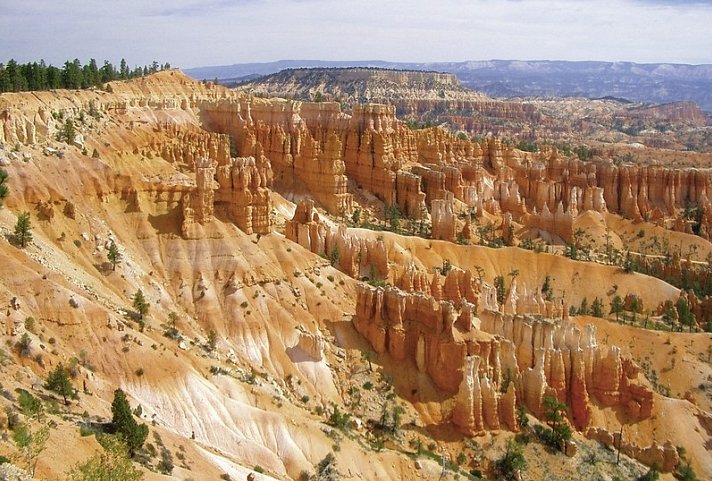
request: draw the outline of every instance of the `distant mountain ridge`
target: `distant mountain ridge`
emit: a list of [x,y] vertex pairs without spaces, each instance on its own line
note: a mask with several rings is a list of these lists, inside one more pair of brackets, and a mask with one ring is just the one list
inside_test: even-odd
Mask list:
[[592,98],[615,97],[641,102],[664,103],[686,100],[695,101],[705,112],[712,113],[712,64],[693,65],[664,63],[644,64],[629,62],[565,61],[533,61],[499,60],[429,63],[404,63],[375,60],[361,61],[282,60],[268,63],[251,63],[186,69],[185,73],[197,79],[218,79],[224,81],[267,75],[289,68],[322,67],[373,67],[390,69],[435,71],[455,74],[464,85],[495,97],[563,97],[576,96]]

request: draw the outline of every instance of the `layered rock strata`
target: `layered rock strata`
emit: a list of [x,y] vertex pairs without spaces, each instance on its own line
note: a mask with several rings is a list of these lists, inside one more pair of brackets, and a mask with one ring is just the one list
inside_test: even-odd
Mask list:
[[[695,232],[708,239],[712,230],[712,205],[710,201],[710,172],[702,170],[616,165],[609,161],[584,162],[561,155],[555,148],[543,146],[537,153],[521,152],[491,136],[479,142],[455,136],[440,128],[412,130],[395,118],[395,107],[375,104],[355,105],[347,115],[336,102],[310,103],[275,99],[267,100],[195,82],[176,71],[166,71],[134,82],[112,82],[113,93],[82,91],[68,97],[49,92],[5,95],[0,106],[0,142],[32,145],[52,140],[62,126],[61,118],[73,118],[88,110],[135,119],[138,125],[155,125],[164,141],[149,140],[134,151],[147,157],[156,154],[169,161],[192,168],[201,156],[223,165],[231,157],[254,157],[257,168],[269,161],[274,172],[275,187],[290,195],[308,194],[331,214],[346,215],[354,208],[349,184],[373,194],[388,206],[398,205],[403,213],[415,219],[428,219],[427,209],[436,206],[438,223],[449,207],[438,202],[453,197],[457,212],[462,212],[460,203],[479,215],[486,211],[498,215],[510,212],[515,222],[570,240],[570,222],[587,210],[616,213],[635,220],[649,219],[667,227],[692,232],[692,226],[679,215],[687,207],[701,208]],[[229,134],[233,142],[199,132],[198,123],[207,131]],[[442,238],[454,238],[448,217]]]
[[303,200],[298,204],[292,219],[287,221],[285,233],[286,237],[314,253],[327,258],[340,270],[353,278],[358,278],[376,276],[381,279],[387,278],[389,274],[388,259],[388,250],[382,240],[365,239],[349,233],[343,225],[336,227],[323,222],[314,207],[314,200]]
[[[396,361],[411,360],[420,371],[428,374],[437,387],[456,396],[452,421],[466,434],[476,434],[487,429],[517,429],[514,413],[516,404],[522,405],[538,417],[544,416],[543,399],[548,394],[569,405],[571,420],[579,430],[588,425],[593,402],[603,406],[621,406],[634,422],[651,416],[653,399],[652,392],[636,382],[638,370],[631,360],[623,358],[616,347],[602,348],[596,345],[594,328],[590,326],[583,330],[571,323],[486,312],[476,317],[475,304],[468,301],[468,297],[483,305],[487,302],[473,288],[472,277],[461,273],[446,278],[444,287],[431,282],[430,294],[412,293],[389,287],[376,289],[366,286],[359,286],[357,308],[353,321],[356,330],[365,337],[377,353],[387,353]],[[400,281],[408,285],[427,285],[422,277],[412,272]],[[465,282],[456,282],[460,276]]]

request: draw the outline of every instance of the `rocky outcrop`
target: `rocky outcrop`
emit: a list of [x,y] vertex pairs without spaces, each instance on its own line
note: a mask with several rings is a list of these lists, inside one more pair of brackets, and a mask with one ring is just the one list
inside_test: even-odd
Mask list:
[[293,218],[286,223],[285,233],[287,238],[301,245],[315,254],[328,258],[341,271],[354,278],[370,277],[375,275],[380,279],[385,279],[389,276],[388,257],[388,250],[382,240],[365,239],[355,235],[351,235],[344,226],[335,227],[322,222],[312,200],[302,200],[297,206]]
[[[462,378],[462,366],[467,347],[454,324],[467,324],[468,319],[474,318],[471,305],[457,311],[451,302],[437,301],[431,297],[418,294],[409,294],[395,288],[375,289],[365,285],[359,285],[358,290],[357,311],[353,320],[355,328],[367,339],[377,353],[389,353],[396,361],[414,360],[419,370],[428,373],[438,387],[452,393],[457,391]],[[469,330],[474,337],[476,330]]]
[[680,464],[680,458],[676,448],[669,440],[661,446],[654,442],[651,446],[643,447],[625,441],[625,435],[622,443],[620,439],[620,432],[612,433],[602,428],[589,428],[585,434],[589,439],[593,439],[611,448],[620,448],[621,452],[630,457],[639,461],[648,466],[655,466],[662,472],[671,472]]
[[272,175],[268,160],[258,163],[253,157],[239,158],[227,158],[220,162],[215,162],[208,158],[200,158],[195,162],[196,180],[196,188],[185,194],[182,200],[183,223],[181,227],[184,238],[197,238],[201,236],[195,225],[203,225],[212,220],[214,215],[233,223],[247,234],[258,233],[267,234],[271,229],[270,211],[271,207],[270,188]]
[[[357,331],[367,339],[376,352],[389,354],[397,361],[412,360],[420,371],[428,374],[438,388],[455,395],[453,421],[464,433],[475,434],[486,429],[517,428],[514,413],[514,404],[521,404],[538,417],[544,416],[543,397],[553,396],[569,405],[572,422],[579,430],[587,427],[593,402],[603,406],[621,406],[633,422],[650,417],[653,403],[652,391],[636,382],[638,369],[630,360],[622,358],[617,347],[603,348],[596,344],[594,327],[589,326],[583,331],[572,323],[488,312],[475,317],[475,305],[467,299],[482,301],[470,274],[454,271],[446,277],[444,287],[436,277],[430,284],[430,295],[406,292],[396,288],[374,289],[367,286],[359,286],[357,309],[353,322]],[[405,288],[428,285],[423,274],[408,268],[399,281]]]
[[457,230],[457,219],[454,210],[454,201],[452,193],[448,193],[447,197],[444,199],[433,200],[431,212],[432,224],[432,239],[446,240],[453,242],[456,240]]
[[186,193],[182,200],[182,206],[183,220],[181,226],[182,234],[184,238],[195,238],[198,236],[195,230],[195,224],[199,224],[203,225],[212,220],[214,212],[214,192],[216,188],[214,184],[215,167],[213,163],[209,158],[203,157],[196,159],[195,163],[196,179],[196,186],[194,191]]
[[[288,197],[308,195],[333,215],[347,215],[354,207],[348,184],[373,194],[388,206],[396,205],[411,218],[427,220],[426,208],[436,209],[437,238],[454,239],[448,199],[452,198],[459,213],[466,206],[476,213],[511,214],[514,221],[570,242],[571,225],[579,214],[588,210],[617,213],[635,220],[648,219],[677,230],[692,231],[692,223],[680,218],[680,211],[688,206],[701,208],[695,231],[707,239],[712,231],[712,205],[710,201],[710,173],[702,170],[616,165],[609,161],[584,162],[562,155],[556,148],[543,146],[535,153],[521,152],[491,136],[477,143],[439,128],[412,130],[396,118],[394,105],[356,104],[347,115],[336,102],[313,103],[275,99],[268,100],[195,82],[174,71],[167,71],[132,82],[112,82],[113,93],[82,91],[67,96],[54,92],[4,95],[0,108],[0,142],[32,145],[53,139],[61,125],[60,118],[76,118],[83,110],[125,116],[141,140],[132,153],[150,158],[156,155],[189,169],[203,156],[225,166],[231,157],[254,157],[257,169],[269,163],[273,168],[274,185]],[[245,200],[240,198],[242,213],[231,214],[249,231]],[[150,187],[150,191],[170,191],[179,198],[188,187]],[[252,230],[264,230],[267,223],[264,214],[259,214]],[[127,198],[139,196],[143,187],[133,186],[121,195]],[[190,208],[200,208],[195,199],[185,201],[186,216],[190,221]],[[264,196],[250,192],[257,205],[265,206]],[[93,145],[90,131],[82,132],[86,146]],[[395,81],[422,82],[404,77]]]
[[462,86],[455,76],[446,73],[358,68],[341,69],[337,68],[321,69],[288,69],[265,77],[245,85],[244,89],[267,96],[312,100],[316,92],[327,100],[338,100],[348,105],[368,103],[381,103],[393,105],[403,118],[445,121],[455,129],[471,132],[485,132],[491,130],[493,125],[505,123],[516,131],[528,129],[530,124],[546,125],[550,122],[537,108],[530,104],[492,99]]
[[[239,98],[241,99],[201,104],[201,115],[209,129],[228,134],[234,139],[239,155],[270,159],[275,172],[276,185],[290,191],[297,191],[304,187],[325,208],[333,214],[343,215],[352,212],[352,196],[347,191],[346,169],[343,159],[342,138],[336,133],[347,120],[340,111],[337,104],[312,104],[305,106],[300,102]],[[309,122],[319,129],[310,131]]]
[[402,171],[396,172],[396,202],[402,214],[407,218],[416,220],[426,218],[428,215],[426,204],[426,193],[421,190],[421,177],[413,173]]
[[565,242],[569,243],[573,241],[574,227],[573,229],[574,219],[574,215],[570,212],[564,210],[562,203],[559,203],[555,213],[550,212],[546,203],[541,213],[535,211],[524,218],[522,222],[530,228],[537,229],[558,237]]

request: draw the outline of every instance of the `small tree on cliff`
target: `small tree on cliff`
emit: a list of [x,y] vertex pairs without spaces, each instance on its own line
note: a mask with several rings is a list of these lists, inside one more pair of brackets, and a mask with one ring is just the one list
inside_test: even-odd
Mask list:
[[566,442],[571,439],[572,435],[571,429],[565,420],[565,415],[567,408],[566,404],[558,401],[557,397],[551,396],[545,396],[543,400],[545,412],[545,417],[551,430],[543,433],[543,440],[551,446],[563,451]]
[[497,300],[499,304],[503,304],[505,297],[505,290],[504,277],[500,275],[494,278],[494,287],[496,288]]
[[67,119],[59,135],[59,140],[62,140],[69,144],[73,142],[76,136],[76,130],[72,119]]
[[591,306],[591,315],[595,317],[602,318],[603,318],[604,314],[604,310],[603,303],[598,297],[595,297],[593,302]]
[[522,446],[513,439],[511,439],[507,446],[507,450],[504,456],[498,460],[497,460],[495,464],[497,472],[503,477],[508,480],[520,479],[520,472],[527,468],[527,463],[523,453]]
[[691,333],[693,328],[696,324],[696,318],[694,314],[690,311],[689,305],[687,301],[684,297],[680,297],[677,302],[675,306],[678,314],[678,318],[681,325],[688,326]]
[[120,388],[114,391],[114,398],[112,404],[112,424],[116,433],[123,437],[128,449],[129,455],[132,456],[142,446],[146,439],[148,434],[148,427],[144,424],[138,424],[133,417],[133,414],[125,394]]
[[361,216],[361,209],[359,208],[357,208],[353,211],[351,219],[352,221],[355,225],[359,225]]
[[136,293],[134,294],[133,299],[133,306],[136,311],[139,315],[139,319],[143,320],[143,318],[148,312],[150,306],[146,300],[141,289],[138,289]]
[[107,253],[107,257],[109,261],[112,265],[112,270],[115,271],[116,269],[116,265],[121,261],[121,255],[114,241],[112,240]]
[[14,228],[14,233],[16,242],[19,243],[22,248],[26,247],[28,242],[32,241],[32,234],[31,229],[32,229],[30,216],[29,212],[23,212],[18,215],[17,221]]
[[9,187],[7,186],[8,174],[4,169],[0,169],[0,207],[2,207],[4,199],[9,195]]
[[68,396],[71,396],[75,393],[67,370],[61,362],[54,370],[50,372],[44,387],[62,396],[66,406],[68,403]]
[[623,310],[624,306],[622,298],[618,294],[611,300],[610,304],[611,308],[609,313],[614,313],[616,317],[616,322],[620,322],[619,318],[620,314]]
[[541,292],[544,297],[546,301],[553,301],[553,289],[551,285],[551,279],[550,275],[546,274],[544,282],[541,288]]
[[375,356],[375,355],[374,351],[369,350],[362,352],[362,359],[366,361],[367,362],[369,367],[369,371],[372,372],[372,362]]

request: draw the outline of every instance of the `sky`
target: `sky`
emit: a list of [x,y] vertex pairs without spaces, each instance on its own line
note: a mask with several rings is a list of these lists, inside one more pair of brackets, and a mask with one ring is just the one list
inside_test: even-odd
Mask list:
[[631,61],[642,63],[712,63],[712,0],[393,0],[38,0],[2,0],[0,7],[0,63],[12,58],[20,62],[40,60],[58,65],[69,59],[118,61],[124,57],[131,66],[148,64],[154,60],[181,68],[290,59],[349,60],[378,60],[412,62],[439,62],[494,59]]

